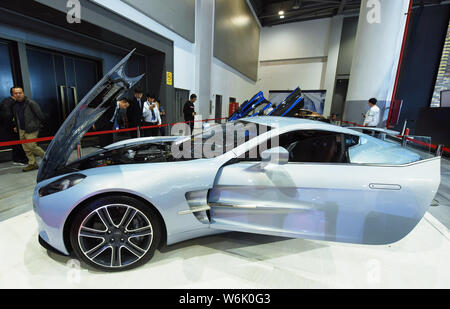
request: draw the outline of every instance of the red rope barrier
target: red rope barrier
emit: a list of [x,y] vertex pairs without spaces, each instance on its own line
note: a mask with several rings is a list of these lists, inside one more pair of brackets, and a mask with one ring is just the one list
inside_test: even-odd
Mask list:
[[[42,142],[49,141],[53,140],[54,137],[45,137],[43,138],[39,138],[26,140],[22,140],[6,142],[0,142],[0,147],[16,145],[38,142]],[[126,132],[137,131],[138,127],[134,128],[130,128],[117,130],[112,130],[93,132],[89,132],[84,135],[86,136],[95,136],[107,134],[110,134]],[[191,122],[178,122],[176,123],[164,124],[160,125],[139,127],[144,130],[146,129],[166,127],[173,126],[177,124],[187,124]],[[437,149],[436,145],[425,143],[427,142],[418,141],[407,137],[407,140],[422,146],[429,147],[433,149]],[[192,121],[195,122],[203,122],[221,120],[228,119],[226,118],[219,118],[215,119],[211,119]],[[343,123],[347,123],[356,126],[361,127],[365,127],[361,125],[353,122],[347,121],[342,121]],[[450,148],[447,147],[443,147],[443,151],[450,154]],[[403,138],[400,135],[396,137]]]
[[[426,147],[429,147],[435,150],[438,146],[421,141],[418,141],[408,137],[406,137],[407,140],[419,145]],[[360,127],[365,127],[361,125],[353,122],[347,121],[342,121],[343,123],[347,123],[352,125]],[[446,147],[442,147],[443,151],[449,153],[450,155],[450,148]],[[404,137],[401,135],[396,136],[399,138],[400,138]]]
[[[42,142],[49,141],[53,140],[54,136],[50,137],[46,137],[33,139],[4,142],[0,142],[0,147],[18,145],[32,143]],[[121,133],[126,132],[136,131],[139,129],[137,128],[130,128],[115,130],[110,130],[94,132],[89,132],[84,135],[86,136],[95,136],[107,134]],[[140,127],[141,131],[142,130],[153,128],[157,128],[173,126],[177,124],[186,124],[191,123],[188,121],[186,122],[181,122],[166,124]],[[203,122],[221,120],[228,119],[226,118],[216,118],[218,119],[195,120],[192,122]]]

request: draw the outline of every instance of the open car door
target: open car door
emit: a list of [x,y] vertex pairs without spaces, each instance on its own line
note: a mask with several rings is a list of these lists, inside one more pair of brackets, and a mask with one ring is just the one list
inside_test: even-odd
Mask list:
[[[211,228],[289,237],[372,245],[383,245],[399,241],[412,231],[425,214],[437,191],[440,181],[440,157],[401,165],[359,164],[344,164],[342,151],[348,142],[343,134],[323,132],[313,138],[296,141],[262,153],[262,158],[251,161],[245,159],[222,167],[208,196],[210,209]],[[329,155],[324,146],[331,147],[335,161]],[[235,155],[241,156],[242,152]]]
[[271,107],[273,107],[273,105],[270,101],[264,100],[262,103],[257,106],[256,106],[250,110],[249,111],[249,112],[245,114],[243,118],[245,117],[249,117],[264,116],[266,115]]
[[267,115],[269,116],[292,117],[296,114],[298,110],[304,107],[304,99],[300,88],[298,88],[295,90],[282,102],[271,112]]
[[240,119],[245,117],[251,113],[251,111],[265,102],[267,102],[263,94],[263,92],[259,92],[252,98],[248,101],[246,101],[238,108],[236,112],[232,114],[233,115],[229,117],[229,121],[232,121]]

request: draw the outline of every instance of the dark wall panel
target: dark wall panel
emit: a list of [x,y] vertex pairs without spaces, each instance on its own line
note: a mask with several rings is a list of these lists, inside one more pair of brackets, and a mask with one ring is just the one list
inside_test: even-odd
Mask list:
[[424,108],[420,110],[420,115],[417,123],[416,134],[423,136],[432,136],[432,144],[441,144],[445,145],[450,146],[450,108]]
[[191,42],[195,42],[195,0],[121,0],[130,5],[173,31]]
[[350,74],[354,51],[354,47],[358,25],[359,17],[357,16],[355,17],[349,17],[344,19],[341,39],[340,46],[338,62],[337,71],[337,76],[347,75],[349,76]]
[[214,46],[214,56],[256,82],[257,79],[259,54],[260,28],[245,0],[215,0]]
[[[429,107],[431,100],[437,75],[448,25],[450,14],[450,5],[436,6],[417,8],[412,11],[411,19],[408,32],[407,43],[401,68],[396,99],[403,100],[403,105],[397,129],[401,129],[405,120],[408,120],[408,126],[413,134],[421,134],[415,130],[422,109]],[[426,124],[422,123],[420,128],[424,128]]]

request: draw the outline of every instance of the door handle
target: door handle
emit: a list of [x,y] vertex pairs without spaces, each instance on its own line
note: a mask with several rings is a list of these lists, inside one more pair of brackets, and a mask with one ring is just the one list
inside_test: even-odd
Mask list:
[[69,87],[73,90],[74,100],[74,106],[77,106],[79,102],[78,99],[77,87],[75,86],[71,86],[73,87]]
[[59,85],[61,101],[62,105],[63,118],[66,119],[67,117],[67,111],[66,106],[65,93],[64,89],[67,88],[65,85],[61,85],[60,87]]
[[369,184],[369,188],[375,190],[401,190],[401,185],[395,184]]

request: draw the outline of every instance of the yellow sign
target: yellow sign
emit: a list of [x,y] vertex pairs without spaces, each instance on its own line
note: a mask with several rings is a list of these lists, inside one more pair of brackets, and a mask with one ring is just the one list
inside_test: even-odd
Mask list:
[[172,86],[173,84],[173,73],[171,72],[167,72],[167,85]]

